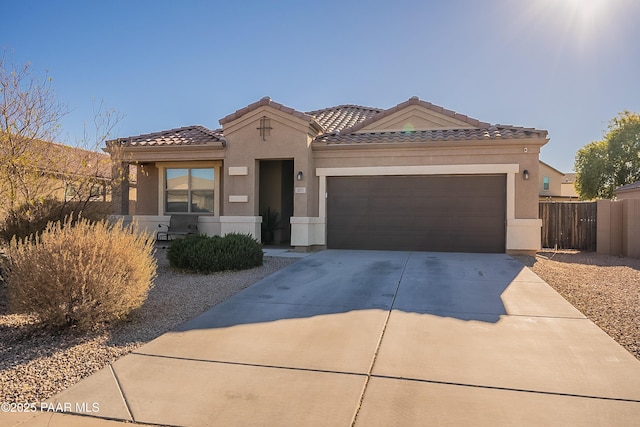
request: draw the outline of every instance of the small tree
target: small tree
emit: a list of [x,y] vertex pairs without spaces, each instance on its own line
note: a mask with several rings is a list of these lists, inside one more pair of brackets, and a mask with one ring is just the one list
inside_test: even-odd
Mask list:
[[17,68],[4,54],[0,58],[0,201],[0,220],[10,212],[16,212],[19,207],[34,205],[53,198],[73,205],[75,209],[82,210],[92,198],[96,198],[96,186],[107,184],[112,174],[109,156],[98,152],[98,150],[120,118],[115,112],[103,110],[102,105],[94,113],[95,135],[90,138],[86,130],[82,141],[76,141],[77,148],[55,143],[59,135],[61,120],[67,112],[67,107],[58,102],[52,87],[52,79],[46,75],[43,80],[34,75],[29,64]]
[[576,181],[575,186],[580,198],[586,200],[598,198],[610,199],[614,197],[614,192],[617,187],[640,180],[640,114],[624,111],[610,121],[607,132],[602,141],[596,141],[586,145],[578,151],[575,159]]

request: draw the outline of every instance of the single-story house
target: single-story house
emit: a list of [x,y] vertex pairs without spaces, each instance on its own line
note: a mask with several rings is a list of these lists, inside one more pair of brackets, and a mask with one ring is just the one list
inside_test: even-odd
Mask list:
[[[11,165],[16,171],[11,173],[15,180],[19,175],[25,183],[24,186],[30,189],[30,197],[55,199],[67,202],[89,201],[94,202],[105,202],[103,209],[110,208],[110,194],[112,179],[111,158],[104,153],[66,145],[54,142],[36,139],[28,139],[19,135],[0,132],[0,156],[7,165]],[[23,191],[18,191],[15,203],[20,205],[26,201]],[[1,213],[11,204],[7,203],[0,207]],[[6,184],[0,181],[0,187]]]
[[621,186],[617,188],[614,192],[617,199],[640,199],[640,181],[636,181],[636,182]]
[[129,212],[127,181],[122,182],[114,195],[116,213],[127,215],[149,230],[157,230],[160,223],[168,223],[170,215],[198,215],[198,231],[213,235],[235,232],[250,233],[260,239],[263,219],[268,209],[280,213],[280,238],[297,249],[332,248],[517,253],[533,253],[540,248],[541,222],[538,218],[539,149],[549,141],[544,130],[486,123],[426,102],[414,97],[388,109],[343,105],[307,112],[298,111],[265,97],[219,120],[221,128],[213,131],[198,125],[108,141],[106,151],[111,153],[116,167],[138,166],[136,212]]

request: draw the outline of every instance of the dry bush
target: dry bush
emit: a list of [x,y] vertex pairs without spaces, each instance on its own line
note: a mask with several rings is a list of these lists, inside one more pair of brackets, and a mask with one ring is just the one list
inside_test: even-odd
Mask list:
[[82,329],[89,329],[95,325],[120,319],[144,302],[156,273],[156,264],[151,234],[138,232],[135,226],[123,227],[122,222],[111,224],[105,221],[94,223],[82,218],[74,226],[68,218],[65,222],[50,223],[42,234],[22,240],[14,238],[9,245],[6,263],[7,287],[10,309],[17,312],[32,313],[48,325],[56,327],[74,325]]
[[72,217],[73,221],[77,221],[80,217],[96,222],[107,218],[108,214],[111,213],[110,209],[100,202],[63,202],[59,200],[51,198],[47,198],[42,200],[23,204],[14,209],[9,209],[4,220],[0,225],[0,239],[9,242],[14,237],[19,239],[23,239],[35,233],[39,233],[45,230],[48,223],[62,221],[68,217]]

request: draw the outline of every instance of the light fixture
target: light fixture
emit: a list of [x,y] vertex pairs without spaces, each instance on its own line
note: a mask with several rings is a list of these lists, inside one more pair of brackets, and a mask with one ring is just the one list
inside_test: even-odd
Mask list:
[[302,181],[303,177],[303,173],[302,171],[298,171],[297,176],[296,174],[297,181]]
[[523,179],[525,180],[529,180],[529,171],[525,169],[523,172]]

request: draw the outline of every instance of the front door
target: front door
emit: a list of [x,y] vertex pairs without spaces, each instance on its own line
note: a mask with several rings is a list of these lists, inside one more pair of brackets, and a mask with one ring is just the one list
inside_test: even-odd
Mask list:
[[294,193],[294,175],[293,160],[259,160],[259,214],[262,218],[262,244],[289,244],[291,237],[290,219],[293,215]]

